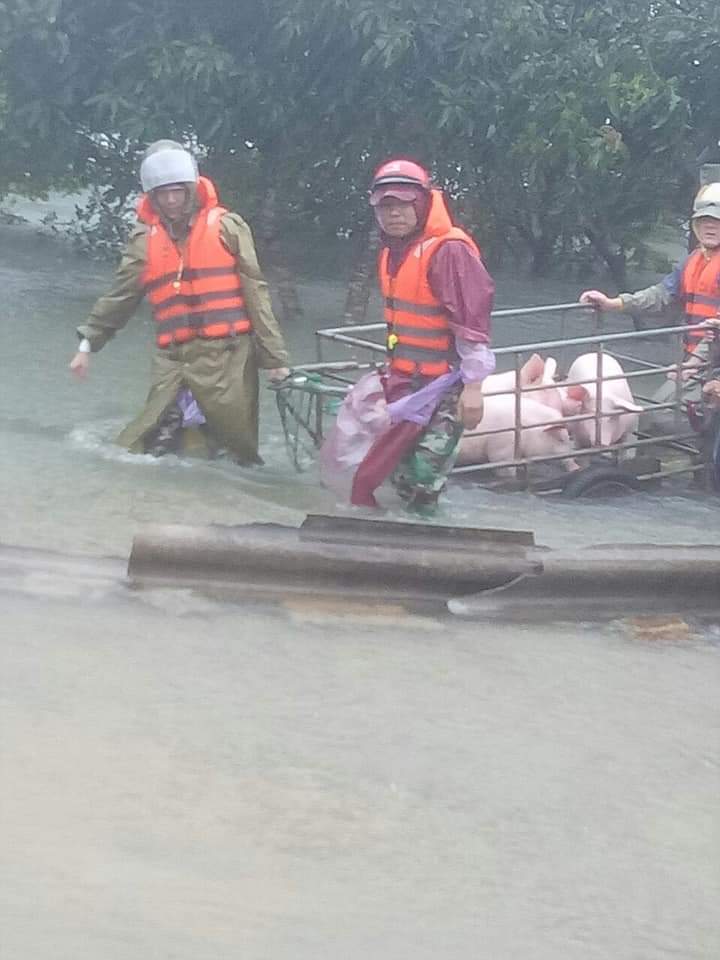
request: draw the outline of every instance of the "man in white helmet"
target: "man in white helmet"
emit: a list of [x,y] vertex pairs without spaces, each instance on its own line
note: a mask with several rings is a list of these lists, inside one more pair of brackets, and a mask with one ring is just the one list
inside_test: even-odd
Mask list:
[[[580,302],[590,304],[604,311],[659,312],[674,305],[682,306],[687,324],[696,324],[706,321],[709,327],[720,323],[720,183],[715,182],[702,186],[694,201],[691,223],[698,245],[674,271],[658,283],[634,293],[623,293],[612,298],[597,290],[587,290],[580,295]],[[693,375],[693,368],[706,365],[709,341],[713,335],[700,330],[687,331],[685,342],[688,359],[683,396],[687,399],[700,399],[700,382]],[[671,382],[654,396],[655,402],[670,402],[675,396],[675,384]]]
[[220,206],[213,182],[199,175],[193,156],[179,144],[165,139],[152,145],[145,154],[140,173],[143,194],[138,209],[138,224],[123,255],[112,289],[97,301],[85,323],[76,328],[81,343],[69,367],[78,378],[87,375],[91,353],[97,352],[125,325],[144,297],[148,297],[153,313],[157,349],[153,361],[152,384],[143,412],[117,437],[117,442],[133,451],[158,453],[177,448],[182,425],[204,424],[213,446],[226,448],[240,463],[258,463],[258,367],[266,369],[271,380],[280,380],[288,376],[286,346],[272,311],[267,285],[260,270],[250,229],[242,218]]

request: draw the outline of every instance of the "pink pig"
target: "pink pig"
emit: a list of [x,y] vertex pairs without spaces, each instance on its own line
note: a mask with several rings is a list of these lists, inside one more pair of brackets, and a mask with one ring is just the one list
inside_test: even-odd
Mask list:
[[[520,368],[520,391],[525,392],[528,399],[552,408],[565,416],[578,412],[577,404],[568,400],[563,384],[556,382],[557,360],[553,357],[548,357],[544,360],[539,354],[535,353]],[[515,370],[509,370],[504,373],[494,373],[484,379],[482,387],[483,393],[515,392]],[[534,388],[528,391],[528,387]]]
[[[506,391],[514,391],[516,386],[516,372],[512,370],[501,373],[492,374],[484,379],[482,383],[482,390],[484,394]],[[539,385],[543,376],[544,362],[538,354],[533,354],[520,369],[520,383],[521,389],[530,385]]]
[[[486,397],[483,418],[479,429],[486,431],[497,430],[503,432],[485,433],[474,431],[462,437],[457,465],[485,462],[496,463],[515,459],[515,423],[516,401],[514,395]],[[569,457],[561,463],[568,470],[578,469],[575,461],[569,458],[573,448],[568,430],[562,422],[562,412],[534,400],[528,395],[521,398],[521,422],[523,426],[520,441],[519,458],[542,457],[564,454]]]
[[[566,415],[567,398],[562,385],[555,382],[555,376],[557,368],[557,362],[552,356],[544,360],[537,354],[533,354],[520,369],[520,383],[521,391],[525,391],[529,387],[542,389],[533,389],[527,392],[527,398],[550,407]],[[503,391],[514,391],[516,383],[515,370],[497,374],[492,374],[483,381],[482,391],[487,394]]]
[[[638,415],[644,408],[635,402],[621,365],[615,358],[603,353],[601,369],[603,377],[601,400],[601,411],[604,415],[600,422],[600,446],[608,446],[619,442],[638,429]],[[597,382],[589,382],[584,384],[564,387],[567,398],[566,415],[595,413],[597,409]],[[567,382],[583,380],[594,381],[598,375],[598,353],[580,355],[572,364],[567,375]],[[570,431],[579,447],[596,446],[596,424],[593,419],[568,424]],[[605,380],[605,377],[622,376],[622,379]]]
[[552,408],[567,417],[568,413],[569,403],[564,387],[554,381],[557,368],[557,362],[554,358],[550,357],[545,360],[541,376],[537,385],[542,385],[543,389],[530,391],[527,397]]

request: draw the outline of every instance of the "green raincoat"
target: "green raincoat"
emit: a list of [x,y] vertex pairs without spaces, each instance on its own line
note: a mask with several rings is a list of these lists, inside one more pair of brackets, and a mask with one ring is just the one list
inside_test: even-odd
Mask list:
[[[161,416],[174,401],[179,389],[184,385],[190,389],[202,410],[214,439],[240,461],[258,462],[258,368],[274,370],[288,365],[288,357],[282,335],[272,310],[268,288],[260,269],[250,228],[238,214],[226,212],[221,221],[221,239],[229,251],[236,256],[238,273],[242,281],[246,308],[253,325],[253,334],[221,339],[197,339],[163,349],[156,349],[152,367],[152,383],[144,409],[117,437],[118,443],[134,452],[144,452],[144,437],[156,427]],[[143,299],[142,276],[146,261],[146,225],[138,224],[123,254],[112,288],[96,302],[86,322],[77,328],[78,337],[89,340],[92,352],[97,352],[125,325]]]

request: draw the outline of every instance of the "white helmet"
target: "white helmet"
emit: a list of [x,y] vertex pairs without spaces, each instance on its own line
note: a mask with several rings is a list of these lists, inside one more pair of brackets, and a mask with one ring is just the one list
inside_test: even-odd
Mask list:
[[705,216],[720,219],[720,182],[712,182],[702,187],[696,197],[693,205],[692,220]]
[[147,193],[160,187],[178,183],[187,184],[195,184],[198,180],[198,168],[194,156],[177,142],[170,140],[159,140],[149,146],[142,161],[140,169],[140,178],[143,191]]

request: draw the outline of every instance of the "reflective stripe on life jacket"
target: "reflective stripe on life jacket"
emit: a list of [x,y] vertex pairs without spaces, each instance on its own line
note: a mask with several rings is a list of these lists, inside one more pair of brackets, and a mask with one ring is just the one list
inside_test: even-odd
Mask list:
[[479,256],[478,248],[468,234],[452,224],[441,192],[433,189],[427,220],[421,236],[407,253],[395,275],[391,276],[388,269],[389,251],[387,247],[382,250],[378,263],[380,289],[384,300],[384,312],[388,334],[387,344],[390,368],[401,373],[436,377],[448,372],[458,359],[453,336],[448,320],[448,313],[431,290],[428,278],[428,271],[431,259],[442,244],[449,240],[462,240]]
[[227,211],[217,203],[217,196],[213,183],[200,177],[198,192],[200,207],[182,250],[173,241],[147,197],[143,198],[138,212],[140,219],[149,224],[147,239],[147,261],[143,276],[144,291],[151,304],[156,325],[156,342],[163,349],[174,343],[185,343],[198,337],[212,339],[250,333],[251,325],[246,310],[241,280],[237,271],[236,259],[226,248],[221,239],[221,219]]
[[[720,316],[720,250],[715,250],[709,255],[701,248],[697,248],[688,258],[683,268],[681,279],[681,297],[683,301],[687,322],[692,325],[706,319]],[[701,330],[693,330],[686,333],[687,349],[692,352],[706,334]]]

